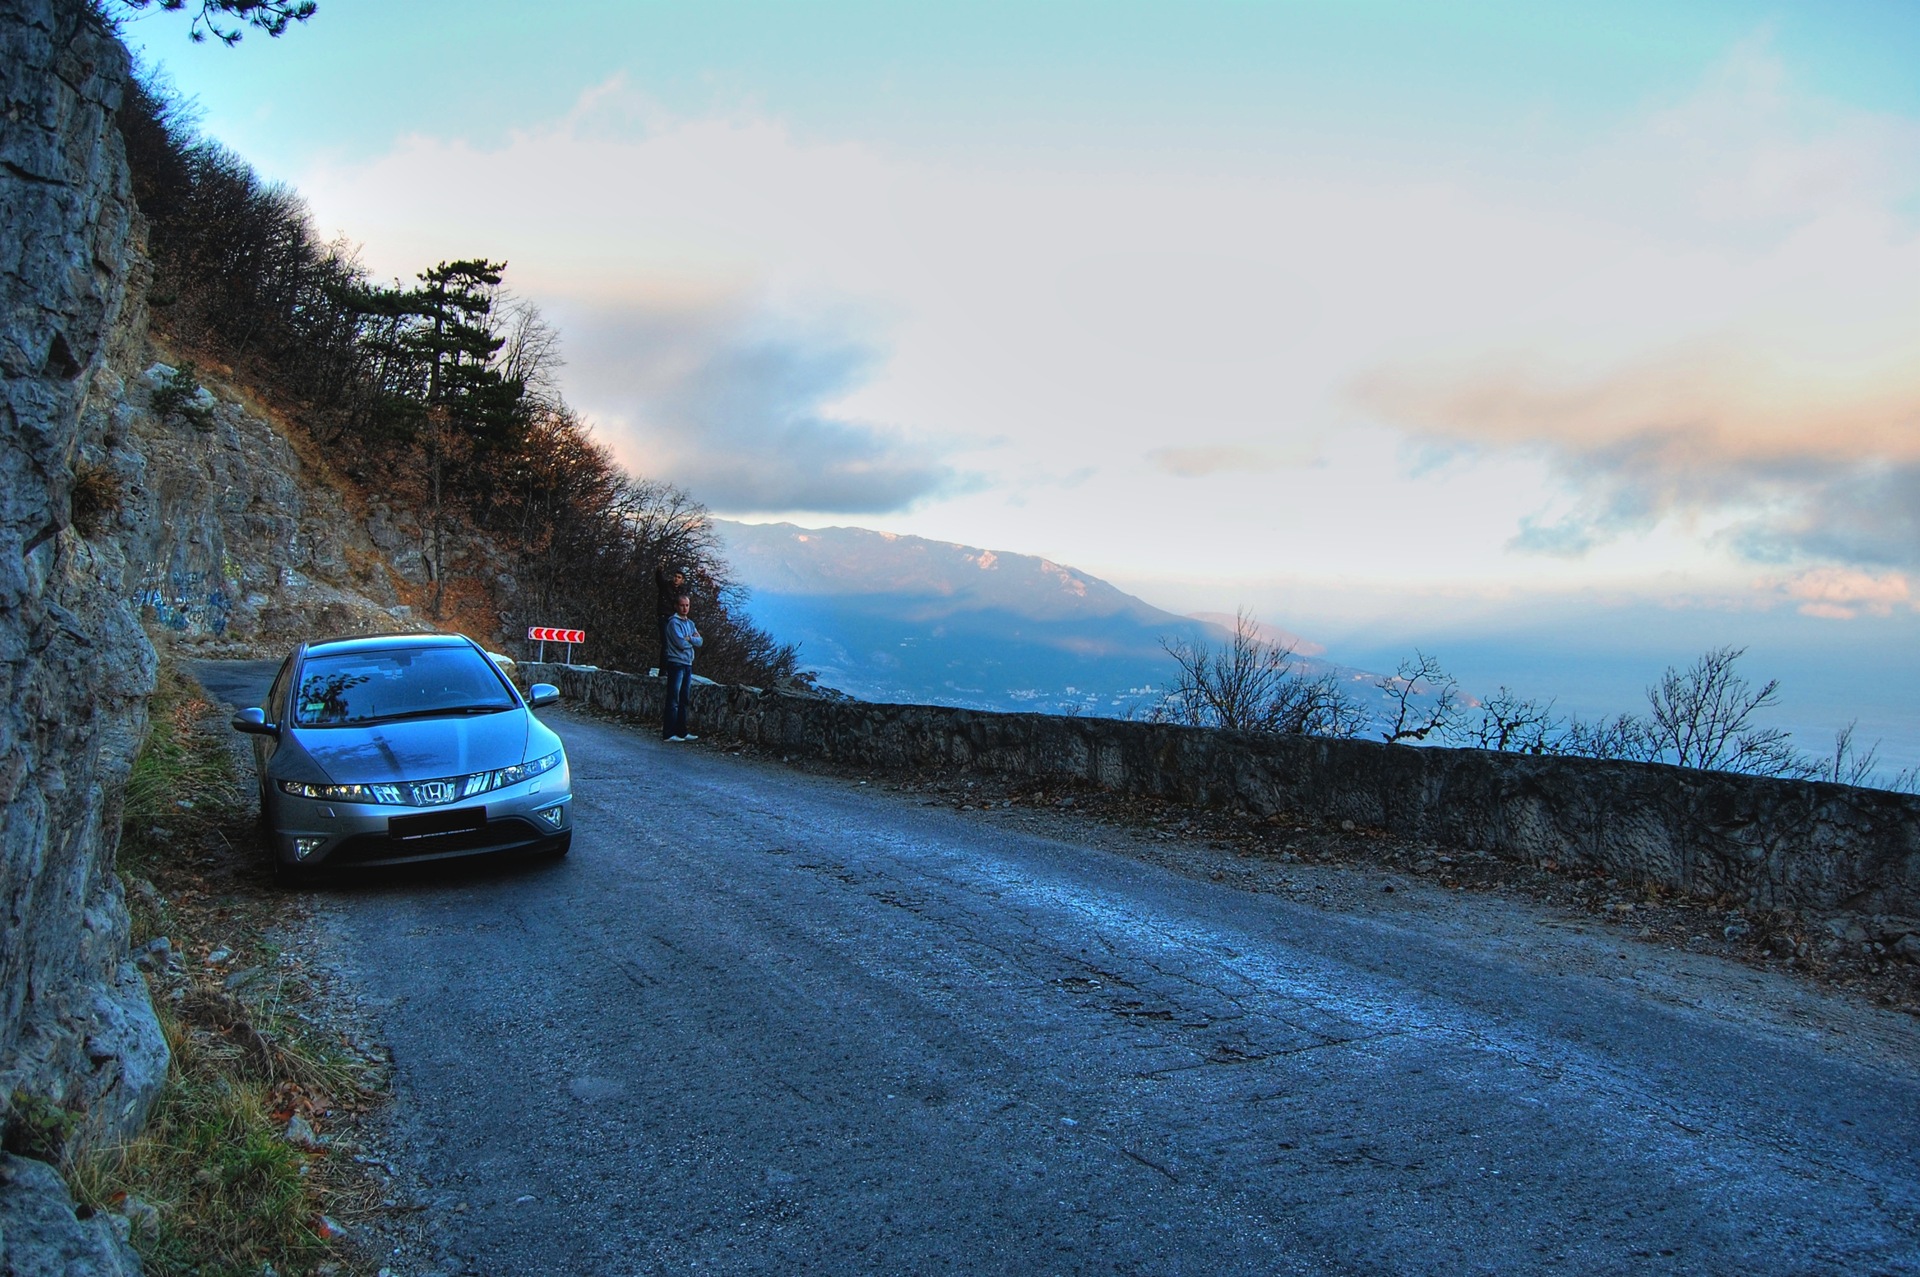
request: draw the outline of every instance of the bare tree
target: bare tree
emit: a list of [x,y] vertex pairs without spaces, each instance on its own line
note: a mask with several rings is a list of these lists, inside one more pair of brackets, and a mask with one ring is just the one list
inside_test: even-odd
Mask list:
[[1649,756],[1687,767],[1776,776],[1805,776],[1813,769],[1793,746],[1787,731],[1754,725],[1754,713],[1777,704],[1778,680],[1770,680],[1756,689],[1733,670],[1746,648],[1722,647],[1703,654],[1685,672],[1669,667],[1658,683],[1646,691],[1650,705]]
[[1451,735],[1471,747],[1491,750],[1539,754],[1550,752],[1550,740],[1555,726],[1551,701],[1544,703],[1523,696],[1502,685],[1492,697],[1476,707],[1472,720],[1457,725]]
[[506,341],[499,356],[501,370],[506,379],[521,385],[530,409],[553,410],[561,405],[555,374],[567,361],[561,356],[558,331],[548,323],[535,304],[513,295],[502,287],[497,293],[494,303]]
[[1814,779],[1855,786],[1870,784],[1877,766],[1879,742],[1860,750],[1854,743],[1854,734],[1859,722],[1856,718],[1835,732],[1833,754],[1820,760],[1813,774]]
[[1646,761],[1651,758],[1650,727],[1645,718],[1622,712],[1613,718],[1588,723],[1575,716],[1568,719],[1562,730],[1548,742],[1546,752],[1578,757]]
[[1401,660],[1394,675],[1381,678],[1374,685],[1384,693],[1387,703],[1387,723],[1381,737],[1389,743],[1412,740],[1421,742],[1436,733],[1445,734],[1457,721],[1460,711],[1458,684],[1434,658],[1416,650],[1414,657]]
[[1179,667],[1173,687],[1162,703],[1158,716],[1181,723],[1270,733],[1351,737],[1364,730],[1365,716],[1330,672],[1308,677],[1300,668],[1293,649],[1259,638],[1257,620],[1243,608],[1237,613],[1233,633],[1226,646],[1217,648],[1203,639],[1162,638],[1162,646]]
[[1225,647],[1217,648],[1203,639],[1162,638],[1162,646],[1178,667],[1175,683],[1168,697],[1175,721],[1240,730],[1254,730],[1281,683],[1287,678],[1293,657],[1292,651],[1257,638],[1254,619],[1243,609],[1237,613],[1233,635]]

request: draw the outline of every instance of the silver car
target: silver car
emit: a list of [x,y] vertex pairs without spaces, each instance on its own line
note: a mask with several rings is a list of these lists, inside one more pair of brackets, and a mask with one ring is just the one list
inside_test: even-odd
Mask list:
[[282,664],[263,707],[243,710],[231,720],[235,730],[253,735],[264,828],[282,879],[299,879],[323,867],[396,864],[492,853],[567,854],[571,840],[569,765],[561,739],[530,712],[559,698],[557,687],[536,683],[524,700],[486,652],[463,635],[405,634],[304,643]]

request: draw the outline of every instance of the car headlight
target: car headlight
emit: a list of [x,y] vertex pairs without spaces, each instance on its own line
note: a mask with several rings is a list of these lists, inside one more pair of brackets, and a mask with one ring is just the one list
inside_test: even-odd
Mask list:
[[516,784],[552,770],[561,764],[564,751],[555,751],[546,756],[503,768],[435,780],[366,784],[317,784],[287,780],[276,782],[283,793],[298,797],[330,802],[416,806],[440,805],[472,797]]
[[278,784],[282,792],[295,796],[324,801],[356,803],[381,803],[400,804],[405,801],[399,793],[400,786],[392,784],[367,785],[361,784],[314,784],[280,779]]

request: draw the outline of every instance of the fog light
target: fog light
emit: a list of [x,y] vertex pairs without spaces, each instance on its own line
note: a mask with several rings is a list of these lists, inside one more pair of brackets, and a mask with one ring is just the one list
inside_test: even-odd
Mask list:
[[312,854],[327,840],[323,837],[315,837],[295,836],[294,841],[294,852],[297,860],[305,860]]
[[564,816],[564,805],[556,805],[548,808],[538,810],[535,814],[548,823],[550,827],[557,829],[561,827]]

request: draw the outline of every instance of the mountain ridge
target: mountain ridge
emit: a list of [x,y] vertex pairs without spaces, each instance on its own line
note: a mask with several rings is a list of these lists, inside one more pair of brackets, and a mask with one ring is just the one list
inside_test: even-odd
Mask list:
[[1093,575],[1041,556],[851,527],[810,528],[790,523],[753,524],[715,518],[728,562],[750,594],[748,608],[759,624],[801,645],[802,664],[827,683],[864,699],[941,703],[978,708],[1127,715],[1158,701],[1175,669],[1162,640],[1220,642],[1230,632],[1213,622],[1163,610]]

